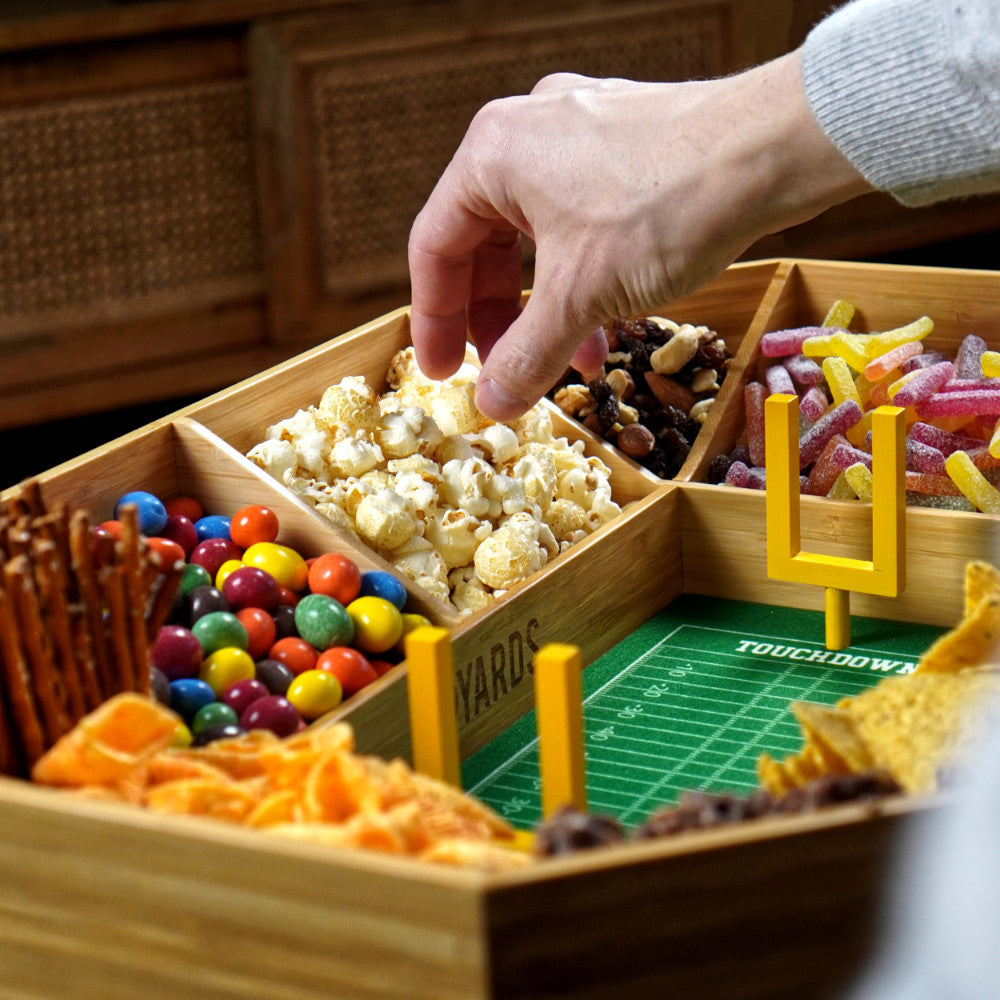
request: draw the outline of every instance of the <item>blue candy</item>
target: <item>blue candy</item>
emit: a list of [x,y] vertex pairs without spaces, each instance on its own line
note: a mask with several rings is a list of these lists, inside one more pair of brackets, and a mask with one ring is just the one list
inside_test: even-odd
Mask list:
[[169,707],[180,715],[190,724],[194,717],[202,707],[216,700],[215,693],[210,685],[206,682],[197,678],[182,678],[170,682]]
[[137,510],[139,529],[141,533],[149,537],[158,536],[166,526],[168,515],[164,504],[153,494],[143,491],[133,491],[123,495],[116,503],[114,509],[114,517],[120,520],[121,509],[127,505],[135,505]]
[[194,523],[199,542],[211,538],[222,538],[230,541],[231,518],[221,515],[205,515]]
[[373,596],[387,600],[401,610],[405,607],[407,599],[407,593],[403,584],[391,573],[379,570],[371,570],[362,573],[361,587],[359,596]]

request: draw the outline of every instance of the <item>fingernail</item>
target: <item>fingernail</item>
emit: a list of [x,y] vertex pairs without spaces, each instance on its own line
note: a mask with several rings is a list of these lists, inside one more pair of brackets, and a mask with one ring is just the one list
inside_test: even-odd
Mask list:
[[476,406],[485,415],[494,420],[504,422],[514,420],[526,411],[530,405],[526,400],[515,397],[493,380],[489,378],[480,378],[477,383],[476,392]]

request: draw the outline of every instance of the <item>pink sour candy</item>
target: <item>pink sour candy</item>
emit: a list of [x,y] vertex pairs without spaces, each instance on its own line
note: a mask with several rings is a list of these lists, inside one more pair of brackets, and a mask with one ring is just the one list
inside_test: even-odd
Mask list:
[[741,461],[734,461],[730,465],[726,473],[725,480],[725,484],[737,487],[746,487],[749,469],[747,465]]
[[914,405],[928,399],[953,377],[954,367],[950,361],[944,361],[906,376],[909,380],[890,398],[893,405],[904,407]]
[[955,377],[961,379],[974,379],[980,377],[982,372],[982,356],[987,349],[985,341],[977,335],[969,334],[963,338],[956,353],[955,362]]
[[853,427],[862,417],[861,406],[854,400],[847,400],[827,411],[800,439],[800,469],[810,465],[819,455],[827,443],[834,434],[844,434]]
[[796,382],[805,386],[818,385],[824,381],[824,376],[820,364],[813,359],[802,354],[797,354],[783,359],[782,363]]
[[946,457],[959,448],[964,450],[977,447],[982,443],[979,439],[967,435],[951,432],[925,422],[919,421],[912,425],[908,435],[909,439],[928,445],[937,449]]
[[943,352],[932,349],[925,349],[921,354],[917,355],[905,362],[901,366],[901,372],[905,374],[913,370],[930,367],[931,365],[946,361],[953,360]]
[[801,396],[799,405],[801,415],[811,422],[818,420],[829,408],[829,401],[822,389],[815,385],[809,387],[805,393]]
[[1000,388],[993,389],[972,390],[938,393],[917,403],[916,408],[917,415],[923,420],[951,416],[973,416],[985,414],[1000,414]]
[[864,377],[871,382],[875,382],[923,351],[923,344],[919,341],[910,341],[884,353],[870,362],[864,369]]
[[839,328],[816,326],[808,326],[764,333],[760,342],[761,353],[766,357],[782,357],[796,354],[801,352],[804,341],[810,338],[820,336],[827,336],[837,332],[841,332]]
[[952,378],[941,387],[939,391],[946,392],[967,391],[971,390],[995,388],[1000,387],[1000,378],[992,378],[964,379]]
[[780,364],[772,364],[765,371],[765,380],[770,393],[795,394],[796,392],[791,376],[786,368]]
[[766,470],[762,467],[753,466],[747,470],[747,477],[744,486],[751,489],[764,490],[766,487]]
[[751,382],[746,385],[744,392],[744,401],[747,437],[747,443],[753,465],[763,467],[765,462],[764,405],[768,392],[766,386],[758,382]]
[[907,438],[906,443],[906,467],[917,472],[938,475],[944,475],[945,456],[940,450],[924,443]]

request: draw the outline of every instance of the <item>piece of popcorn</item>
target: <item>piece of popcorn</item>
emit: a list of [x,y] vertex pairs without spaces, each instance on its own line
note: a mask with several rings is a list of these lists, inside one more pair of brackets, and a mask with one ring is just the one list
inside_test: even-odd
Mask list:
[[392,554],[391,565],[442,601],[450,602],[450,590],[447,567],[442,557],[426,539],[415,536]]
[[532,442],[522,446],[518,456],[507,464],[503,470],[506,474],[523,483],[525,495],[536,503],[544,511],[552,499],[557,483],[557,472],[555,460],[552,450],[543,444]]
[[469,382],[457,385],[446,383],[439,385],[430,402],[430,415],[440,428],[444,435],[474,433],[487,425],[488,421],[476,408],[474,400],[474,382]]
[[315,507],[316,511],[328,519],[335,527],[355,538],[359,538],[354,520],[344,509],[332,502],[318,502]]
[[542,444],[551,442],[553,438],[553,429],[551,415],[547,407],[540,401],[524,413],[510,425],[515,432],[521,445],[531,442]]
[[607,523],[621,513],[621,507],[612,499],[610,487],[598,491],[592,496],[590,505],[587,515],[587,524],[592,532]]
[[541,516],[541,508],[526,497],[523,482],[503,473],[498,473],[488,481],[485,493],[490,502],[488,517],[492,521],[497,523],[505,516],[524,511],[530,512],[538,520]]
[[474,561],[476,574],[485,585],[494,589],[509,588],[545,565],[548,559],[548,553],[539,542],[540,524],[527,513],[519,513],[513,515],[483,541],[476,550]]
[[545,513],[545,520],[555,538],[559,541],[561,547],[563,542],[575,537],[579,539],[579,533],[586,531],[587,521],[587,510],[579,504],[567,498],[557,497],[549,506]]
[[483,453],[474,448],[472,442],[468,436],[460,434],[451,434],[443,437],[433,451],[432,456],[437,463],[442,466],[450,461],[457,460],[463,461],[471,459],[483,458]]
[[473,446],[481,450],[485,458],[498,468],[515,457],[520,445],[517,435],[512,428],[504,424],[496,423],[485,426],[472,441]]
[[470,565],[478,545],[494,530],[490,521],[483,521],[463,509],[446,509],[432,512],[426,521],[424,535],[443,558],[449,570]]
[[328,387],[324,392],[318,407],[318,417],[334,426],[346,428],[351,434],[361,429],[373,434],[379,426],[380,414],[378,394],[367,383],[363,378],[356,376],[349,376],[342,379],[338,384]]
[[439,428],[432,418],[420,406],[405,407],[398,411],[388,411],[383,413],[376,433],[376,439],[386,459],[400,459],[417,453],[430,454],[440,442],[443,436]]
[[267,428],[265,435],[266,440],[282,440],[290,443],[294,449],[296,458],[296,471],[300,474],[307,473],[316,478],[327,479],[327,457],[335,441],[328,427],[317,420],[315,408],[299,409],[294,416]]
[[295,448],[291,441],[279,438],[271,438],[259,443],[252,447],[247,454],[248,458],[277,480],[284,482],[286,473],[292,474],[297,466],[297,458]]
[[415,510],[418,519],[425,520],[438,506],[438,498],[437,487],[418,473],[411,471],[404,471],[395,475],[392,479],[392,487],[398,494],[411,502]]
[[452,602],[459,612],[463,614],[471,614],[490,606],[494,599],[492,594],[486,590],[476,574],[474,569],[471,565],[455,569],[450,572],[448,578]]
[[379,492],[364,497],[358,506],[355,518],[358,533],[379,551],[390,552],[404,545],[417,531],[417,518],[412,502],[390,489],[384,489]]
[[330,478],[358,477],[380,465],[384,460],[381,450],[375,442],[367,438],[365,431],[359,431],[356,436],[348,437],[336,442],[330,450],[328,458],[328,467]]
[[457,459],[447,462],[442,468],[442,480],[439,495],[445,504],[454,508],[461,509],[478,518],[486,517],[490,508],[490,500],[487,494],[489,480],[496,474],[490,465],[480,458],[473,458],[465,460]]

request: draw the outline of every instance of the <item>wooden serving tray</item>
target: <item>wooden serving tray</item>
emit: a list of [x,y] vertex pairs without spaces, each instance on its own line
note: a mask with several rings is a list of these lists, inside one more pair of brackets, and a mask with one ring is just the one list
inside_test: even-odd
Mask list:
[[[739,827],[583,854],[511,874],[487,876],[354,851],[334,851],[206,821],[163,818],[3,779],[0,783],[0,993],[27,998],[177,997],[188,992],[215,998],[474,998],[593,997],[804,998],[824,996],[855,969],[866,951],[897,819],[927,802],[838,807],[818,815],[767,819]],[[462,755],[478,750],[531,707],[530,658],[547,641],[573,642],[589,664],[682,593],[822,609],[822,591],[766,577],[764,493],[699,482],[714,454],[731,448],[742,431],[742,386],[758,372],[758,342],[765,330],[819,322],[836,297],[857,305],[857,328],[890,329],[927,313],[936,323],[927,345],[953,351],[966,333],[978,333],[996,347],[1000,273],[776,259],[734,266],[706,288],[661,310],[664,316],[714,326],[736,355],[715,405],[681,473],[674,481],[659,480],[552,407],[557,429],[606,461],[623,514],[477,614],[462,617],[405,581],[414,607],[452,631]],[[401,309],[40,476],[42,495],[107,517],[116,498],[131,488],[196,495],[213,512],[230,513],[248,502],[266,503],[279,513],[283,539],[307,555],[331,549],[347,552],[365,568],[388,567],[243,457],[268,425],[318,401],[324,389],[347,375],[363,375],[378,387],[393,353],[408,342],[408,310]],[[964,564],[1000,553],[1000,519],[989,514],[907,509],[907,584],[899,599],[854,596],[853,613],[950,627],[961,617]],[[404,664],[337,710],[356,727],[359,750],[389,757],[409,754]],[[802,543],[807,550],[861,556],[871,549],[871,510],[864,504],[805,496],[802,502]]]

